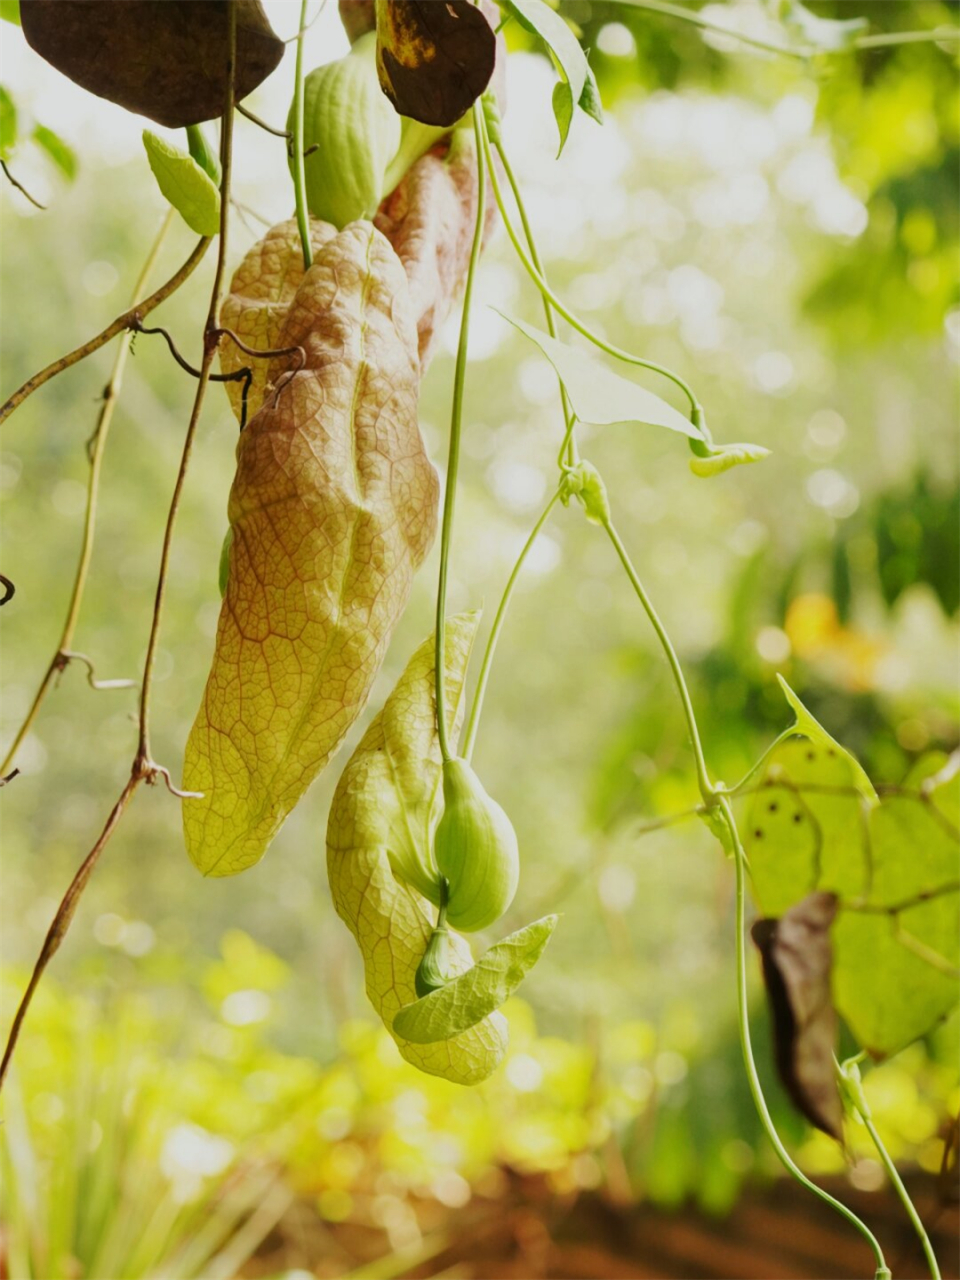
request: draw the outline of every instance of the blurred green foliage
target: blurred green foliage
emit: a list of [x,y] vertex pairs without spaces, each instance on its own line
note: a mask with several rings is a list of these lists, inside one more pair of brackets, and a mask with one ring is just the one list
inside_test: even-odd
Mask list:
[[[405,1068],[365,1003],[359,960],[326,895],[323,833],[344,750],[289,821],[262,865],[230,881],[202,881],[184,856],[177,802],[161,789],[142,791],[99,867],[23,1035],[17,1096],[0,1137],[8,1170],[36,1161],[38,1199],[23,1203],[22,1178],[4,1180],[26,1275],[92,1257],[99,1202],[60,1182],[71,1159],[139,1223],[158,1201],[171,1204],[167,1228],[148,1238],[171,1274],[195,1274],[178,1253],[194,1213],[217,1203],[226,1221],[256,1178],[314,1198],[328,1218],[373,1214],[376,1197],[392,1197],[398,1242],[411,1230],[402,1197],[414,1186],[453,1202],[500,1162],[550,1171],[559,1188],[625,1177],[634,1192],[723,1210],[751,1170],[772,1171],[744,1086],[734,1031],[732,875],[699,823],[641,829],[696,802],[688,743],[665,667],[598,531],[559,511],[524,576],[498,653],[476,763],[517,828],[523,861],[520,891],[504,930],[558,907],[564,914],[548,955],[511,1007],[511,1057],[490,1084],[469,1095]],[[715,774],[736,779],[790,718],[773,676],[780,669],[829,731],[859,755],[877,782],[899,781],[920,753],[958,745],[956,364],[960,332],[956,272],[957,58],[932,43],[803,61],[707,43],[694,27],[620,4],[563,4],[584,35],[609,113],[603,130],[578,117],[558,163],[545,61],[518,56],[505,131],[554,287],[616,342],[678,368],[698,388],[718,440],[756,439],[773,457],[710,482],[689,476],[685,443],[619,427],[584,432],[585,450],[607,476],[617,521],[686,664]],[[162,209],[142,156],[98,152],[92,140],[74,185],[39,216],[4,188],[5,392],[119,312]],[[502,237],[485,257],[468,382],[465,472],[454,550],[451,608],[493,603],[543,501],[561,428],[552,372],[491,319],[488,304],[542,323]],[[46,706],[4,799],[6,1022],[58,899],[125,777],[136,736],[130,692],[93,693],[70,666]],[[86,452],[111,354],[105,351],[48,385],[12,418],[1,458],[6,571],[19,588],[4,617],[4,740],[20,723],[53,647],[69,594],[82,515]],[[77,643],[105,677],[137,674],[152,606],[160,538],[192,390],[159,343],[138,339],[106,457],[97,547]],[[236,427],[224,398],[211,393],[184,498],[157,674],[155,754],[175,775],[209,662]],[[941,1125],[957,1105],[957,1021],[867,1076],[867,1090],[892,1154],[934,1172],[942,1155]],[[238,199],[256,209],[287,187],[284,146],[238,130]],[[374,711],[431,623],[435,561],[422,572],[371,703]],[[190,359],[198,354],[210,263],[159,314]],[[434,459],[443,459],[452,361],[449,342],[423,386],[422,422]],[[949,4],[859,3],[876,30],[933,27],[956,18]],[[841,1153],[793,1119],[772,1083],[778,1120],[812,1172],[843,1169]],[[176,1144],[230,1156],[177,1196]],[[29,1239],[44,1213],[58,1214],[56,1263]],[[172,271],[191,246],[181,229],[158,272]],[[260,232],[236,221],[232,259]],[[758,991],[756,1038],[763,1054],[766,1022]],[[850,5],[821,3],[820,16],[848,16]],[[117,1116],[116,1096],[129,1080],[130,1109]]]

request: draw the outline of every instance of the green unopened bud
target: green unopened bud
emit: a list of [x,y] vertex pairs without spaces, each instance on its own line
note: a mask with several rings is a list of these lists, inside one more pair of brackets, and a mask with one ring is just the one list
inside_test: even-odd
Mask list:
[[421,998],[446,985],[451,976],[450,963],[449,933],[446,927],[438,927],[433,930],[423,957],[416,971],[415,978],[415,988],[417,996]]
[[489,137],[491,144],[496,145],[500,144],[502,133],[502,124],[500,111],[495,92],[488,87],[481,97],[481,103]]
[[216,151],[211,144],[201,125],[196,124],[186,126],[189,153],[192,157],[215,183],[219,185],[221,178],[221,168],[219,158]]
[[449,881],[448,922],[455,927],[468,932],[482,929],[493,923],[507,910],[515,894],[519,877],[519,856],[516,834],[504,810],[487,794],[473,769],[462,758],[444,761],[443,770],[444,810],[435,834],[435,858],[438,870]]
[[606,526],[610,521],[611,515],[608,497],[604,481],[595,467],[590,462],[582,462],[583,482],[579,496],[589,521]]
[[[371,31],[356,41],[349,55],[313,70],[304,80],[304,123],[303,144],[305,153],[304,169],[307,204],[311,214],[342,229],[349,221],[372,217],[385,193],[386,172],[401,142],[401,121],[380,88],[375,59],[376,35]],[[292,106],[287,127],[292,132]]]
[[609,523],[611,515],[608,497],[603,479],[595,467],[589,461],[581,461],[575,467],[564,467],[561,494],[561,501],[567,506],[572,497],[577,497],[591,522],[605,525]]
[[862,1079],[857,1059],[853,1058],[845,1061],[837,1067],[837,1077],[841,1095],[847,1109],[856,1119],[865,1121],[872,1118],[870,1107],[863,1088]]

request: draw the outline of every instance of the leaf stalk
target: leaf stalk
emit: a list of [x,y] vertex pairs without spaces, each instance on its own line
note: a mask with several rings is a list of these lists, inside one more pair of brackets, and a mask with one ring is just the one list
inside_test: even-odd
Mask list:
[[454,379],[449,448],[442,521],[435,632],[435,670],[436,714],[439,743],[443,761],[452,759],[446,717],[445,684],[445,629],[447,588],[452,531],[459,465],[464,393],[473,287],[481,250],[486,209],[486,184],[482,140],[482,110],[479,103],[475,103],[472,109],[477,161],[477,211],[462,307]]

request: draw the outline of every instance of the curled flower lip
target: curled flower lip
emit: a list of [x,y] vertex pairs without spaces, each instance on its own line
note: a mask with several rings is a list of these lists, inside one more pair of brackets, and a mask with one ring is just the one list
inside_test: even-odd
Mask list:
[[[499,1012],[490,1012],[461,1034],[431,1043],[414,1044],[396,1031],[392,1021],[402,1007],[417,1003],[416,975],[435,924],[420,895],[394,874],[394,852],[407,846],[424,863],[429,855],[430,833],[441,780],[441,766],[434,697],[434,637],[417,648],[400,679],[344,769],[334,795],[327,828],[327,868],[334,905],[352,933],[363,956],[368,997],[394,1039],[402,1056],[421,1070],[460,1084],[475,1084],[489,1076],[503,1058],[507,1043],[507,1024]],[[462,718],[464,676],[479,616],[473,613],[448,618],[445,639],[447,716],[454,734]],[[473,968],[467,940],[451,929],[449,939],[449,967],[453,978]]]

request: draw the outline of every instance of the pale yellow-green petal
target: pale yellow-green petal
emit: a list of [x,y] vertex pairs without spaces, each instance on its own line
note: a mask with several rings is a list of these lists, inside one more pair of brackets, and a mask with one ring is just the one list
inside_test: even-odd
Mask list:
[[[408,1042],[393,1032],[393,1019],[400,1008],[417,1000],[414,979],[434,922],[435,909],[393,875],[390,857],[406,842],[413,842],[419,855],[427,858],[434,806],[440,779],[440,755],[436,739],[434,684],[434,642],[432,637],[416,651],[397,685],[362,740],[340,779],[330,812],[327,837],[328,874],[335,907],[355,937],[363,955],[368,996],[405,1058],[423,1071],[466,1085],[484,1080],[501,1061],[507,1044],[507,1026],[502,1015],[496,1012],[453,1039],[422,1045]],[[469,613],[449,620],[446,637],[446,689],[448,718],[455,718],[454,735],[462,713],[463,681],[478,617]],[[463,972],[473,964],[467,941],[451,931],[451,953],[454,972]]]

